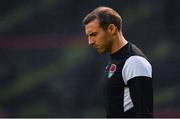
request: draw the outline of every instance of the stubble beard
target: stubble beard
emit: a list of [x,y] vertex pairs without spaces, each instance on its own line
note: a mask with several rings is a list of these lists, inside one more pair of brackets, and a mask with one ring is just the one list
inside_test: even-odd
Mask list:
[[110,39],[108,39],[106,44],[104,48],[104,49],[99,50],[101,49],[97,49],[98,53],[101,55],[103,55],[107,53],[110,53],[112,45],[112,40]]

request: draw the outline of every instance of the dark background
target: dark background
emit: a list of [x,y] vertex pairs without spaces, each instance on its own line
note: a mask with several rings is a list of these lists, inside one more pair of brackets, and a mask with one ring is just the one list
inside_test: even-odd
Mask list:
[[123,32],[126,39],[141,48],[150,59],[153,66],[154,76],[154,117],[180,117],[180,96],[179,92],[180,88],[180,47],[179,34],[180,22],[180,0],[101,0],[14,0],[5,0],[0,2],[0,117],[105,117],[105,113],[103,105],[102,88],[101,83],[103,79],[103,73],[109,57],[108,55],[100,56],[94,49],[90,48],[84,34],[84,30],[82,26],[82,20],[87,13],[99,6],[109,6],[119,12],[123,19]]

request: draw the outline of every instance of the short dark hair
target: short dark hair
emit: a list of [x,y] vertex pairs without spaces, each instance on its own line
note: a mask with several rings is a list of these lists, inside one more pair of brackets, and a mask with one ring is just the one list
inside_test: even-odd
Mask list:
[[118,31],[121,31],[122,27],[122,19],[120,15],[114,10],[111,8],[102,6],[100,7],[99,7],[93,10],[93,11],[86,15],[86,16],[83,20],[83,24],[84,26],[91,22],[92,21],[96,19],[98,20],[101,27],[105,30],[106,30],[109,24],[113,24],[117,27]]

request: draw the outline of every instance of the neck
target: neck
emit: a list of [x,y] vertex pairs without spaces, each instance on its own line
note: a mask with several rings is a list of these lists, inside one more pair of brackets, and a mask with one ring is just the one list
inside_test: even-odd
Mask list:
[[121,49],[121,48],[127,44],[127,41],[124,37],[122,33],[122,32],[118,33],[117,32],[117,36],[116,34],[113,39],[114,39],[113,43],[112,44],[111,51],[110,49],[110,54],[112,54],[116,52]]

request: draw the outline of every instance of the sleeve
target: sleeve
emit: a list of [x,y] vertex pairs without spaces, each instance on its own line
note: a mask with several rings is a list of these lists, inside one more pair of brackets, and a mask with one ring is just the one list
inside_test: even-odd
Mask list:
[[153,91],[152,82],[153,84],[152,75],[152,69],[151,65],[145,58],[138,56],[131,56],[131,57],[127,59],[123,68],[122,73],[123,79],[125,83],[129,88],[130,94],[131,99],[134,106],[135,113],[135,117],[152,117],[153,115]]
[[132,79],[128,81],[128,85],[130,92],[130,96],[132,100],[132,102],[134,106],[135,113],[135,117],[147,117],[145,118],[150,117],[148,118],[153,117],[153,96],[152,79],[150,77],[146,77],[140,76],[142,77],[138,77],[132,78]]

